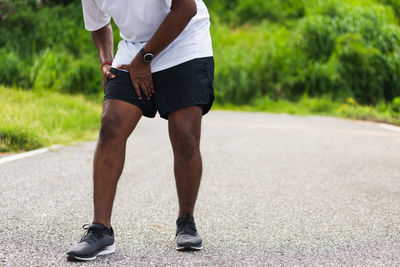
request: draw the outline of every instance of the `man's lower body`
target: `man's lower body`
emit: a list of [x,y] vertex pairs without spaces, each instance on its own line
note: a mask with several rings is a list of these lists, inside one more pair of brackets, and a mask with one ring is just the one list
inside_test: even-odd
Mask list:
[[118,181],[124,167],[126,142],[142,116],[154,117],[158,110],[161,117],[168,120],[169,135],[174,155],[174,171],[179,204],[176,237],[176,250],[197,250],[202,249],[202,242],[195,225],[193,215],[202,173],[202,161],[199,147],[200,143],[201,123],[202,116],[208,112],[214,100],[213,85],[213,72],[214,68],[213,57],[192,60],[160,72],[153,73],[153,81],[155,92],[150,100],[139,100],[132,87],[128,73],[121,70],[111,69],[117,77],[107,81],[100,133],[94,159],[94,217],[92,225],[85,226],[86,233],[79,242],[68,253],[69,260],[92,260],[98,255],[110,254],[115,251],[114,234],[111,225],[111,214]]

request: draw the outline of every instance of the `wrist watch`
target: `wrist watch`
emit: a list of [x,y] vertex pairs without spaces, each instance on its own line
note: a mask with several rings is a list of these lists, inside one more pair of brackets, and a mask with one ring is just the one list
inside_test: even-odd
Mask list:
[[142,57],[145,62],[150,63],[154,58],[155,57],[154,54],[145,51],[143,47],[139,52],[140,53]]

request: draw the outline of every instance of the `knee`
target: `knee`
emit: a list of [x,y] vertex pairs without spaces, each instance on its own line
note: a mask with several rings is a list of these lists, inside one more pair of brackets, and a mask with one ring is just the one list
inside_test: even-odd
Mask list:
[[176,154],[180,157],[186,160],[189,160],[193,158],[195,154],[199,152],[199,138],[197,138],[191,134],[185,133],[183,133],[178,136],[176,140],[175,153]]
[[122,120],[117,116],[113,114],[103,114],[101,121],[101,126],[99,136],[99,143],[102,144],[112,141],[117,140],[119,140],[124,137],[124,136],[121,125],[122,124]]

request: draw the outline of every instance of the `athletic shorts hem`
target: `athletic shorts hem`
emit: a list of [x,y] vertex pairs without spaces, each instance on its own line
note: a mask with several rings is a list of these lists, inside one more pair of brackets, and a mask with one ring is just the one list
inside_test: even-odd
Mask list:
[[211,109],[212,103],[214,99],[213,97],[209,97],[211,98],[209,102],[207,103],[195,103],[185,104],[168,109],[159,116],[162,118],[168,120],[168,115],[169,113],[186,107],[195,106],[199,106],[202,110],[202,116],[206,115],[209,111]]
[[150,118],[154,118],[156,114],[156,112],[149,112],[144,110],[140,105],[136,103],[131,101],[130,99],[121,97],[122,96],[106,96],[108,97],[104,97],[103,103],[106,100],[110,99],[115,100],[119,100],[128,103],[137,107],[141,110],[143,116]]

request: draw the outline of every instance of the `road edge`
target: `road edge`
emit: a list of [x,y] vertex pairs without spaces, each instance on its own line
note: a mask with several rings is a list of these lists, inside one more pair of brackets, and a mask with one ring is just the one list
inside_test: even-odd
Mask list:
[[62,147],[62,145],[53,145],[48,147],[47,147],[22,153],[13,155],[7,156],[0,158],[0,165],[5,163],[20,159],[25,158],[32,157],[32,156],[40,154],[57,149],[58,148]]
[[[20,159],[31,157],[35,155],[41,154],[52,150],[57,149],[63,146],[64,145],[53,145],[48,147],[42,148],[35,150],[30,151],[12,155],[3,157],[0,158],[0,165],[9,162]],[[389,130],[391,131],[400,132],[400,127],[385,123],[379,123],[371,121],[367,121],[375,124],[379,127],[383,129]],[[350,118],[340,118],[338,119],[353,120]],[[365,122],[367,122],[363,120],[359,120],[355,119],[355,121]],[[223,110],[221,111],[225,111],[232,112],[232,110]],[[280,114],[293,115],[293,114],[280,113]],[[335,118],[339,118],[337,117],[328,116],[326,117]],[[309,115],[312,116],[321,116],[319,115]],[[269,113],[267,112],[259,112],[262,113]],[[278,114],[276,113],[271,113],[274,114]]]
[[382,128],[393,131],[400,132],[400,127],[384,123],[381,123],[378,125]]

